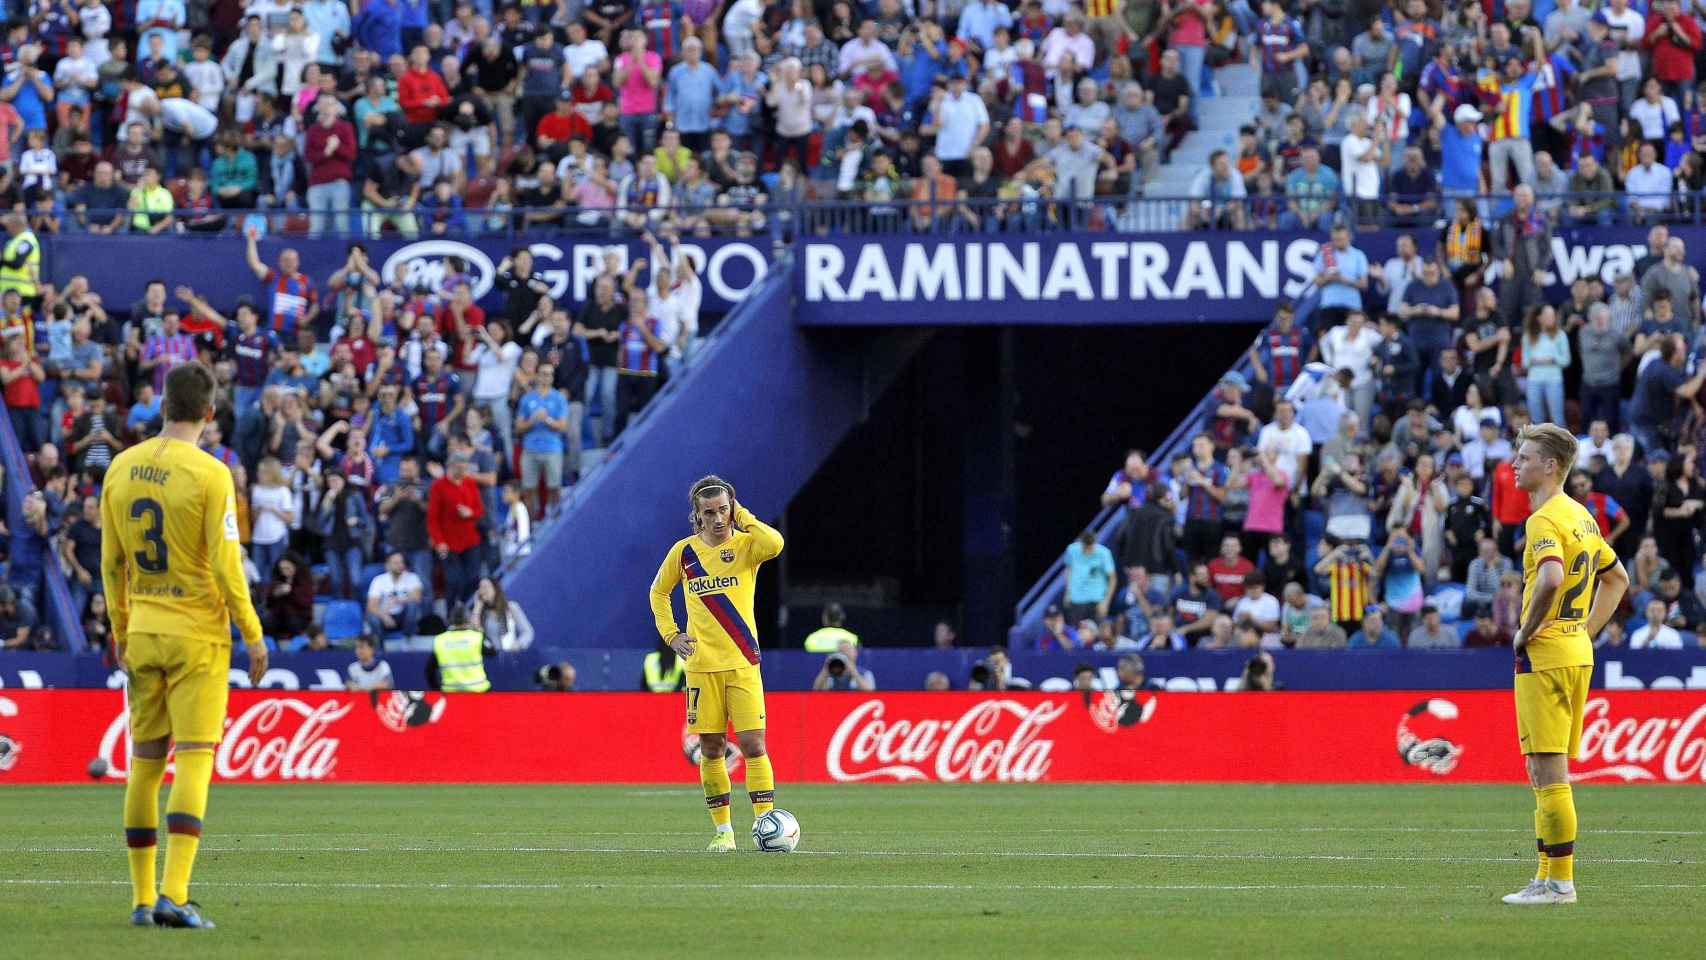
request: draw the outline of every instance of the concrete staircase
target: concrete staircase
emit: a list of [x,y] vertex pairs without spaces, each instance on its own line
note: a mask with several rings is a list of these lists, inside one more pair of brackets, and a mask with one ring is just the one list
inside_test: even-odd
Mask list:
[[[1187,197],[1193,178],[1207,166],[1210,155],[1220,148],[1236,155],[1239,128],[1253,121],[1260,104],[1258,72],[1244,60],[1215,70],[1216,94],[1202,100],[1199,111],[1199,128],[1188,135],[1165,164],[1160,165],[1145,185],[1145,196],[1155,198]],[[1170,208],[1176,205],[1151,203],[1144,206]],[[1183,215],[1183,205],[1178,205],[1178,217]]]

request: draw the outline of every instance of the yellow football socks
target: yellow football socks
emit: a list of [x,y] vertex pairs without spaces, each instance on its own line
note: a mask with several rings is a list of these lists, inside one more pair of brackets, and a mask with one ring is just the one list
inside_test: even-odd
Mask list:
[[1535,880],[1544,881],[1549,878],[1548,853],[1542,833],[1540,805],[1540,791],[1535,788],[1536,807],[1534,813],[1535,832],[1538,854],[1538,866]]
[[166,816],[168,837],[161,894],[180,905],[188,900],[188,886],[202,831],[202,819],[205,813],[214,757],[212,749],[186,750],[179,749],[175,755],[174,781],[168,799]]
[[1578,827],[1571,786],[1565,783],[1547,785],[1538,791],[1541,835],[1546,851],[1550,880],[1565,883],[1573,882],[1573,847]]
[[774,806],[774,779],[772,767],[767,755],[746,758],[746,785],[754,816],[758,816],[771,810]]
[[726,767],[724,758],[720,755],[714,757],[702,754],[700,762],[702,785],[711,817],[718,830],[732,829],[730,805],[731,782]]
[[134,905],[152,907],[156,898],[156,861],[159,812],[159,792],[166,765],[165,758],[143,758],[131,756],[125,795],[123,823],[127,846]]

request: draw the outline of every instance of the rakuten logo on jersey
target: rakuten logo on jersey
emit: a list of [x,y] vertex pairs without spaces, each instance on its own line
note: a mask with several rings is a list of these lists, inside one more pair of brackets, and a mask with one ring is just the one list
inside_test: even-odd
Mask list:
[[1685,717],[1611,718],[1609,700],[1595,697],[1586,703],[1580,763],[1591,768],[1571,776],[1575,781],[1616,777],[1626,782],[1662,780],[1669,782],[1706,781],[1706,703]]
[[827,747],[826,764],[832,779],[845,782],[878,779],[909,781],[1033,782],[1043,778],[1050,766],[1054,741],[1038,738],[1045,727],[1066,712],[1066,705],[1045,701],[1028,706],[1013,700],[987,700],[972,707],[956,719],[885,719],[886,702],[879,699],[862,702],[841,721]]
[[[229,722],[215,757],[215,776],[224,780],[328,780],[336,766],[340,740],[326,735],[333,724],[353,710],[353,704],[327,700],[311,705],[295,699],[266,699],[253,704]],[[108,778],[125,779],[129,756],[128,711],[115,716],[101,740],[99,755],[108,762]]]

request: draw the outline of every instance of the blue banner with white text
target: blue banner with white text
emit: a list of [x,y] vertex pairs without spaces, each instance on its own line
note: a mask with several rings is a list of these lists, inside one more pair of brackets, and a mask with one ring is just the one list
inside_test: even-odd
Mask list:
[[[1314,259],[1325,237],[1317,233],[1255,231],[1134,234],[1076,232],[1027,234],[926,236],[912,235],[807,237],[798,244],[795,281],[797,322],[807,325],[1062,325],[1206,322],[1245,323],[1268,322],[1278,301],[1299,298],[1314,278]],[[1576,279],[1595,276],[1608,283],[1646,253],[1646,233],[1632,227],[1561,231],[1553,237],[1549,295],[1560,301]],[[1355,233],[1352,243],[1375,265],[1394,256],[1400,231]],[[1706,227],[1672,227],[1694,250],[1706,248]],[[1423,257],[1438,245],[1432,228],[1409,232]],[[1385,304],[1372,281],[1366,304]]]
[[[148,280],[164,279],[169,293],[179,284],[188,285],[218,309],[229,310],[242,295],[264,304],[264,290],[246,263],[244,241],[233,237],[164,236],[156,237],[61,234],[46,239],[47,273],[61,287],[74,276],[83,275],[111,312],[124,311],[142,297]],[[286,248],[297,250],[302,270],[317,286],[323,305],[330,298],[327,281],[347,264],[350,242],[363,243],[370,266],[388,283],[402,275],[407,286],[437,289],[454,268],[448,261],[460,260],[477,302],[490,311],[502,307],[501,296],[494,286],[498,266],[512,251],[512,238],[494,237],[362,240],[268,236],[259,243],[259,259],[271,267]],[[528,238],[536,274],[551,286],[550,296],[559,303],[578,305],[589,299],[607,253],[615,253],[624,269],[635,259],[651,257],[643,240],[595,241],[566,237]],[[702,281],[704,311],[721,314],[743,299],[770,268],[769,241],[755,238],[687,238],[681,245]]]

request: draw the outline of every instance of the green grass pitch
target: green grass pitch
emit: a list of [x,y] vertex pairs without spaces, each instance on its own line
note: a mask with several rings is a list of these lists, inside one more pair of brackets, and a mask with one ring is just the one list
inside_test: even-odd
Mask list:
[[711,832],[696,787],[564,787],[215,786],[193,892],[220,929],[206,933],[131,928],[118,789],[12,787],[0,794],[0,957],[481,957],[890,957],[1131,956],[1326,957],[1702,957],[1706,951],[1706,796],[1699,787],[1579,787],[1575,793],[1584,830],[1577,844],[1579,905],[1541,908],[1504,907],[1497,898],[1523,885],[1533,865],[1532,793],[1524,787],[906,785],[781,786],[782,806],[800,817],[804,842],[796,855],[760,855],[750,846],[750,809],[736,799],[737,855],[702,853]]

